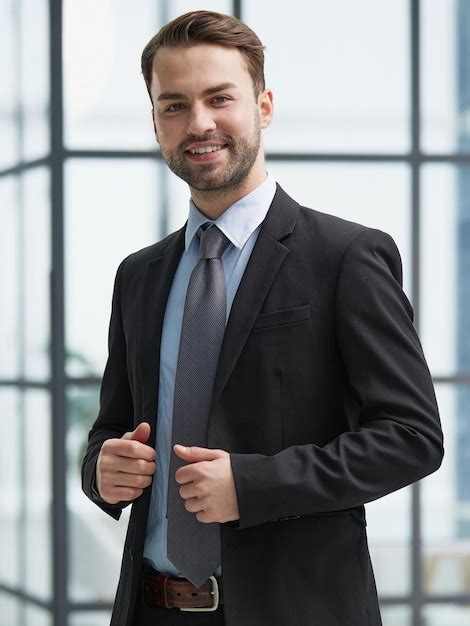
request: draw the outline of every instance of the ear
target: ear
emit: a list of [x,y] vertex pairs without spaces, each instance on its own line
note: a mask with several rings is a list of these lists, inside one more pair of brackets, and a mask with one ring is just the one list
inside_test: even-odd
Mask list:
[[268,89],[259,95],[258,100],[258,104],[260,120],[260,124],[261,128],[265,128],[269,126],[272,120],[273,116],[273,93],[271,89]]
[[157,142],[160,143],[159,141],[158,134],[155,123],[154,110],[152,107],[151,113],[152,121],[155,135],[156,139]]

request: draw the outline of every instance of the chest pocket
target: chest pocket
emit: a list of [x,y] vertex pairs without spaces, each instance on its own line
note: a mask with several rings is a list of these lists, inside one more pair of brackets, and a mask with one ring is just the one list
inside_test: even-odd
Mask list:
[[252,328],[254,330],[275,326],[287,325],[311,319],[311,309],[310,304],[306,304],[297,307],[270,312],[263,313],[258,315]]

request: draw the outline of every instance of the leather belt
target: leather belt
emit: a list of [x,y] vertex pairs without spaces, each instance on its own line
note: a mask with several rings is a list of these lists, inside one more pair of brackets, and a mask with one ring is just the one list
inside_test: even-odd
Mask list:
[[212,576],[201,587],[197,588],[186,578],[171,578],[146,565],[143,574],[144,600],[147,605],[169,608],[178,608],[183,611],[205,612],[214,611],[223,603],[221,578]]

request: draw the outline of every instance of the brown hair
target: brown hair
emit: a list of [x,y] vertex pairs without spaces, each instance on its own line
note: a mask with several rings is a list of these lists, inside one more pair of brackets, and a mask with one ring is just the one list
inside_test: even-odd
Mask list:
[[163,46],[189,46],[199,43],[211,43],[238,48],[245,59],[248,72],[252,78],[255,98],[265,89],[264,66],[264,52],[265,48],[256,34],[248,26],[238,19],[232,16],[207,10],[199,10],[185,13],[163,26],[157,34],[148,42],[143,51],[141,59],[141,67],[151,101],[151,88],[152,66],[155,55],[159,48]]

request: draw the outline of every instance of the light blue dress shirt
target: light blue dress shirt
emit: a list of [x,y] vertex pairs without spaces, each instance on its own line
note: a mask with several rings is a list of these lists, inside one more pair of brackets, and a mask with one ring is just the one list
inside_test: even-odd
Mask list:
[[228,245],[222,256],[222,260],[227,288],[227,320],[241,279],[276,190],[276,181],[268,173],[265,181],[251,192],[231,206],[214,221],[209,219],[201,213],[190,199],[189,204],[189,213],[185,235],[185,247],[173,280],[164,316],[160,353],[160,366],[156,439],[156,469],[153,479],[150,506],[144,550],[144,559],[157,570],[169,576],[176,577],[180,574],[167,557],[167,496],[172,437],[172,421],[175,377],[184,306],[187,288],[191,273],[199,258],[199,241],[196,235],[198,228],[206,222],[217,225],[230,241],[232,245]]

